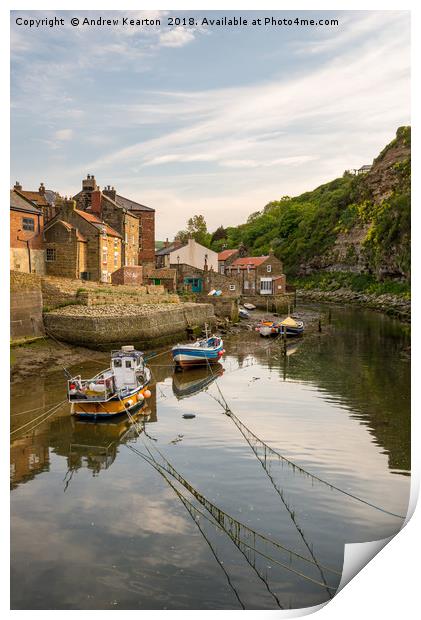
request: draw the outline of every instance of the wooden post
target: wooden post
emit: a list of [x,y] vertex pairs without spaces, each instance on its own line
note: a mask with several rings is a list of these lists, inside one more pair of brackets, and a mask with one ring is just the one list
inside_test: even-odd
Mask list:
[[286,329],[285,327],[281,327],[282,331],[283,345],[283,354],[285,358],[287,354],[287,342],[286,333]]

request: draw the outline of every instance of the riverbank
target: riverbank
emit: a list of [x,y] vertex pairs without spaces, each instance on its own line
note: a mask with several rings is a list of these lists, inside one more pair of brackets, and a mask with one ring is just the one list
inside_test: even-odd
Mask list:
[[70,345],[59,343],[47,337],[43,337],[33,341],[20,344],[11,348],[10,372],[12,384],[24,381],[26,378],[36,376],[43,377],[51,372],[55,372],[60,368],[66,368],[78,364],[89,361],[107,365],[108,360],[104,353],[83,347]]
[[411,300],[406,297],[400,295],[386,294],[388,293],[378,295],[374,294],[359,292],[343,288],[332,291],[327,291],[316,289],[297,289],[297,299],[304,301],[313,301],[326,303],[349,304],[355,304],[363,306],[366,308],[382,312],[408,323],[411,321]]

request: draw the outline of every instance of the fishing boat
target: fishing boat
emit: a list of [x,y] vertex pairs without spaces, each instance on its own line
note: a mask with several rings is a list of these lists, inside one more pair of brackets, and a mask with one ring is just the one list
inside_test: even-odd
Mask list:
[[251,311],[256,309],[256,306],[254,304],[250,303],[244,303],[243,305],[246,309]]
[[212,366],[212,372],[209,368],[197,367],[192,369],[187,373],[174,373],[172,381],[172,386],[173,392],[177,399],[180,400],[193,396],[204,390],[223,374],[224,370],[223,366],[219,363]]
[[259,332],[261,336],[266,337],[275,335],[279,333],[279,324],[273,321],[269,320],[261,320],[257,325],[255,329]]
[[68,378],[67,391],[68,399],[71,405],[71,413],[80,418],[96,420],[104,420],[127,412],[132,413],[141,409],[152,394],[148,388],[151,377],[151,372],[144,362],[143,353],[134,349],[133,345],[127,345],[111,353],[111,366],[90,379],[82,379],[80,375]]
[[183,368],[198,365],[216,364],[225,352],[223,340],[217,336],[213,335],[204,339],[198,339],[195,343],[182,345],[178,344],[172,348],[173,359],[177,367]]
[[286,319],[279,323],[279,333],[282,334],[286,333],[286,336],[298,336],[304,333],[304,325],[303,321],[295,319],[289,315]]

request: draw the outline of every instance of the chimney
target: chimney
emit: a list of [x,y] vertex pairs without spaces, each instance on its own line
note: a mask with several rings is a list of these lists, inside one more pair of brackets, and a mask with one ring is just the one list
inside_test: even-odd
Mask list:
[[69,198],[68,199],[66,195],[62,201],[62,203],[59,210],[63,217],[63,219],[66,219],[76,208],[76,203],[73,199]]
[[95,189],[91,194],[91,212],[99,216],[101,213],[101,193],[100,189]]
[[96,183],[94,175],[92,175],[88,174],[86,179],[82,179],[82,191],[91,192],[97,189],[99,189]]
[[16,181],[14,187],[15,190],[22,191],[22,184],[21,186],[20,182]]
[[116,195],[116,191],[114,187],[115,186],[111,187],[110,186],[109,184],[106,188],[105,186],[103,192],[105,196],[109,197],[111,200],[115,201]]
[[169,242],[168,238],[165,239],[167,240],[165,240],[163,246],[165,247],[163,248],[167,248],[170,245]]
[[41,182],[40,184],[39,191],[38,189],[39,194],[43,196],[44,194],[45,196],[45,187],[43,182]]

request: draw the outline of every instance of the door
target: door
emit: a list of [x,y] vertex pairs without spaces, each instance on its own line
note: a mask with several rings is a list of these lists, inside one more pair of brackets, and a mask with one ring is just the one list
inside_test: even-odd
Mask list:
[[200,278],[194,278],[190,277],[192,278],[184,278],[184,283],[191,286],[192,293],[193,292],[198,293],[202,292],[202,279]]

